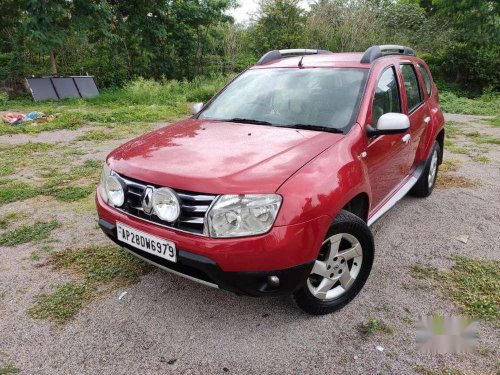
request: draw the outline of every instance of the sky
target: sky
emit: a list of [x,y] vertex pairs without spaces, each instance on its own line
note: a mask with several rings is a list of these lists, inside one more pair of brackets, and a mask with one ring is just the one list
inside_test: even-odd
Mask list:
[[[258,0],[239,0],[240,7],[237,8],[230,11],[229,14],[233,16],[238,23],[245,22],[250,19],[250,14],[256,11],[258,7]],[[304,9],[308,9],[308,2],[309,1],[305,0],[300,1],[301,5]]]

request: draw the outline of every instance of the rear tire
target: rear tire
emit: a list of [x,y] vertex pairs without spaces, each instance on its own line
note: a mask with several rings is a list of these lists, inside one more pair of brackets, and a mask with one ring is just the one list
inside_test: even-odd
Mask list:
[[340,309],[348,303],[357,295],[364,285],[370,273],[374,257],[374,243],[372,234],[366,223],[359,217],[342,209],[332,224],[326,236],[310,275],[299,290],[294,293],[294,298],[298,306],[304,311],[313,315],[321,315],[330,313]]
[[440,149],[439,143],[436,141],[434,144],[429,157],[426,163],[426,165],[422,174],[419,178],[417,182],[410,191],[410,194],[417,197],[425,197],[429,196],[432,192],[434,188],[437,178],[439,166],[438,164]]

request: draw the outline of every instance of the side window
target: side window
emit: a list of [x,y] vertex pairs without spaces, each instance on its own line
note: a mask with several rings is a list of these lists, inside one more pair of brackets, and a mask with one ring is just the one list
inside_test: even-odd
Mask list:
[[421,91],[419,85],[415,70],[411,64],[401,64],[401,70],[402,74],[408,103],[408,112],[410,112],[418,106],[422,101]]
[[379,80],[376,88],[372,106],[372,113],[371,115],[373,123],[375,127],[379,119],[383,114],[393,112],[401,113],[401,106],[398,85],[395,72],[393,66],[384,71]]
[[432,83],[431,85],[431,80],[427,71],[424,66],[423,66],[419,64],[418,67],[424,80],[425,85],[427,94],[430,95],[431,93]]

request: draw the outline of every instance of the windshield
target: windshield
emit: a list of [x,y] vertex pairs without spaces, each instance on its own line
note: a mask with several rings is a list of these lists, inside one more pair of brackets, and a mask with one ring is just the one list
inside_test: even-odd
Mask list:
[[288,69],[262,69],[250,70],[244,73],[236,79],[199,114],[198,118],[215,120],[256,123],[278,126],[315,127],[325,127],[325,130],[341,130],[351,125],[355,120],[358,105],[363,91],[367,73],[367,69],[327,68],[297,69]]

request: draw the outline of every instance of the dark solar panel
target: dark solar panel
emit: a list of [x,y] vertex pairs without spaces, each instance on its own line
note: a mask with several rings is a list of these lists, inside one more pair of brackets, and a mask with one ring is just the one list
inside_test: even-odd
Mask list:
[[81,97],[85,98],[90,97],[94,97],[99,95],[99,92],[95,83],[94,78],[90,76],[88,77],[82,76],[84,77],[73,77],[74,80],[80,92],[81,96]]
[[92,76],[76,76],[72,77],[33,77],[27,78],[28,85],[33,97],[36,101],[53,99],[76,98],[80,97],[85,98],[94,97],[99,95],[98,89]]
[[79,98],[80,94],[72,78],[60,77],[55,78],[51,78],[52,82],[54,85],[57,93],[60,99],[67,98]]
[[27,78],[28,85],[35,101],[54,99],[58,99],[57,94],[49,78]]

